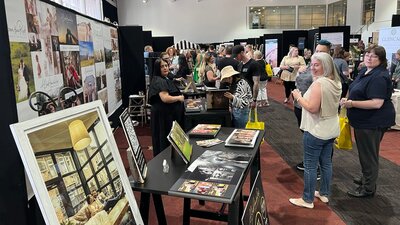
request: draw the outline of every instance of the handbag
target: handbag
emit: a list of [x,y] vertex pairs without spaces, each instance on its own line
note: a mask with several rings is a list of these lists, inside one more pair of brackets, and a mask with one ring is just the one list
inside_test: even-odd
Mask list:
[[267,63],[265,67],[265,70],[268,77],[272,77],[273,75],[273,73],[271,65],[268,63]]
[[[247,129],[264,130],[265,126],[264,122],[259,122],[258,119],[257,107],[253,108],[255,109],[250,109],[248,121],[245,128]],[[254,121],[252,121],[252,112],[254,115]]]
[[350,126],[349,121],[346,114],[346,108],[342,107],[340,111],[339,120],[340,133],[338,137],[335,140],[335,146],[337,149],[346,150],[351,150],[352,148],[352,143],[351,130]]
[[289,66],[286,70],[291,73],[294,71],[294,68]]

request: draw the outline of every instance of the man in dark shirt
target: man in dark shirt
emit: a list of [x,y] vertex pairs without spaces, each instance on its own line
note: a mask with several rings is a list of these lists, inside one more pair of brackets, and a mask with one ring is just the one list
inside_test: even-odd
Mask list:
[[251,107],[253,108],[255,107],[259,89],[260,73],[261,73],[258,68],[257,64],[254,59],[247,57],[244,50],[244,47],[240,45],[237,45],[233,47],[232,52],[233,57],[240,61],[239,65],[237,70],[241,72],[241,76],[246,79],[252,89],[253,103],[252,101]]
[[225,49],[225,57],[224,57],[219,60],[218,59],[217,67],[220,71],[225,67],[230,65],[231,66],[235,69],[234,70],[238,71],[238,69],[239,61],[238,61],[231,56],[232,54],[232,50],[233,46],[227,46]]

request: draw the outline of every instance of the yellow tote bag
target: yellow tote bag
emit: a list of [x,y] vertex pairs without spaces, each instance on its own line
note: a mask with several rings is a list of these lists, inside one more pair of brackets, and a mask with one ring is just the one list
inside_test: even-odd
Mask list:
[[[253,108],[255,109],[250,109],[248,121],[246,125],[246,129],[264,130],[265,125],[264,122],[259,122],[258,119],[257,107]],[[254,121],[251,120],[252,116],[252,111],[254,115]]]
[[265,67],[266,75],[267,73],[268,77],[272,77],[273,75],[273,73],[271,65],[267,63]]
[[351,130],[350,126],[349,121],[346,114],[346,109],[344,108],[342,108],[340,112],[339,120],[340,132],[339,136],[337,137],[335,141],[335,145],[337,149],[346,150],[352,150],[352,145]]

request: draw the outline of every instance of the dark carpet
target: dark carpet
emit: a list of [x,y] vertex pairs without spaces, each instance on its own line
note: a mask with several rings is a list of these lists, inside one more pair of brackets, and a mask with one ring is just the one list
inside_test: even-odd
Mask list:
[[[399,166],[392,162],[384,158],[380,157],[380,167],[377,192],[374,198],[366,199],[359,199],[347,197],[346,191],[357,187],[353,182],[353,177],[360,175],[360,168],[356,146],[354,145],[353,151],[334,150],[333,166],[332,194],[329,205],[332,210],[347,224],[373,225],[374,224],[391,224],[396,225],[400,224],[400,197],[399,193],[400,173]],[[297,124],[296,119],[292,110],[275,101],[270,100],[271,107],[259,108],[259,118],[266,123],[266,140],[279,155],[295,170],[296,164],[302,161],[303,154],[302,147],[302,134],[299,130]],[[302,172],[297,172],[302,178]],[[302,193],[302,186],[298,192]]]

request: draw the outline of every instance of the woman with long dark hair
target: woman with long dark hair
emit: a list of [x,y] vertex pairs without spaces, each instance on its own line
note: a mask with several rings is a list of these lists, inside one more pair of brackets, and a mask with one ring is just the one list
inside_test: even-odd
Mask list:
[[167,78],[169,71],[169,66],[168,61],[161,59],[157,59],[154,64],[153,71],[153,75],[150,82],[148,98],[151,105],[151,126],[153,150],[153,155],[155,156],[170,145],[169,144],[167,137],[171,129],[173,121],[177,121],[182,127],[184,109],[183,106],[184,97],[179,90],[170,79]]

